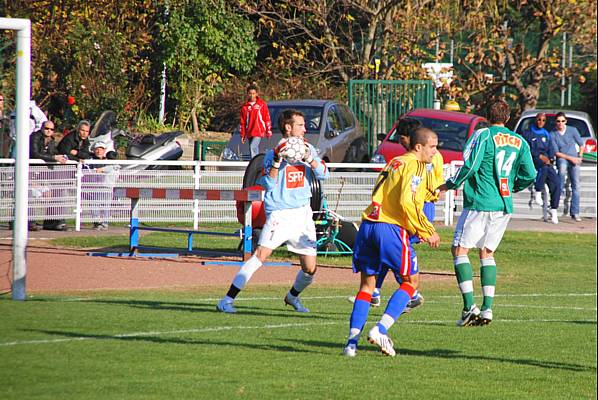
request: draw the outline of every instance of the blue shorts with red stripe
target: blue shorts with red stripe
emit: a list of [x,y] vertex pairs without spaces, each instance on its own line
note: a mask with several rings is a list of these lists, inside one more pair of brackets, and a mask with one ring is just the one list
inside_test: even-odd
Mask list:
[[394,271],[395,277],[413,275],[419,273],[417,258],[416,254],[410,241],[409,234],[406,230],[397,225],[381,222],[375,222],[364,220],[361,224],[355,242],[353,256],[353,272],[364,272],[368,275],[378,275],[384,266]]
[[[424,214],[430,222],[434,222],[435,212],[435,203],[433,202],[425,202],[423,206],[423,210]],[[421,241],[419,237],[414,235],[410,238],[411,244],[419,244]]]

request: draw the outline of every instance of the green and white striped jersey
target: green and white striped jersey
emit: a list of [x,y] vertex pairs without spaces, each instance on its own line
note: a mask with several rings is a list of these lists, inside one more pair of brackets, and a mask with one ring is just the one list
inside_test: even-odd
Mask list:
[[521,136],[505,127],[495,125],[475,131],[466,143],[463,153],[464,163],[455,176],[447,180],[446,184],[449,189],[455,189],[464,184],[463,191],[463,208],[478,211],[503,211],[510,214],[513,210],[512,194],[526,188],[535,181],[536,173],[528,143]]

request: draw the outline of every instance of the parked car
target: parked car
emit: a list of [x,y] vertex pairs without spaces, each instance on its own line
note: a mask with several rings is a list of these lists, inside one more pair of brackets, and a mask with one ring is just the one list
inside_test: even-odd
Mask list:
[[[476,115],[459,112],[429,109],[413,109],[402,116],[419,120],[425,126],[437,133],[439,142],[438,149],[442,155],[445,163],[462,160],[462,151],[467,140],[475,130],[489,126],[488,121],[483,117]],[[403,154],[407,151],[400,143],[398,134],[396,130],[398,120],[393,126],[388,133],[379,134],[378,139],[382,141],[374,154],[371,161],[377,163],[385,163],[395,157]]]
[[[566,110],[561,110],[565,113],[567,120],[567,125],[576,127],[585,143],[584,147],[584,161],[596,162],[597,143],[595,133],[589,115],[585,112]],[[541,112],[545,113],[547,118],[545,127],[549,132],[555,129],[555,116],[560,110],[550,110],[533,109],[524,111],[515,126],[515,131],[520,134],[526,131],[535,120],[536,115]]]
[[[339,163],[344,162],[368,162],[368,147],[361,128],[355,116],[348,106],[339,102],[331,100],[285,100],[267,102],[273,127],[273,133],[271,138],[263,138],[260,143],[260,152],[264,153],[275,146],[282,137],[281,133],[278,127],[278,117],[281,111],[291,108],[301,111],[305,116],[306,131],[305,138],[317,149],[319,157],[327,162]],[[227,145],[220,156],[223,161],[250,161],[250,154],[248,141],[242,143],[238,127],[233,133]]]

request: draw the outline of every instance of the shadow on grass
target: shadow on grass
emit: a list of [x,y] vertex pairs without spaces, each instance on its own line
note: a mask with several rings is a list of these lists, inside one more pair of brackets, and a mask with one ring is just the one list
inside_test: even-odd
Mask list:
[[117,335],[86,334],[71,332],[44,330],[27,330],[31,332],[41,333],[53,336],[58,336],[62,338],[72,339],[73,341],[96,340],[117,340],[127,342],[146,342],[154,344],[172,344],[195,345],[221,346],[247,348],[253,350],[259,350],[285,352],[300,353],[317,353],[316,351],[289,346],[269,344],[243,343],[226,341],[208,340],[197,340],[177,338],[166,338],[153,335],[143,334]]
[[[195,313],[201,312],[224,314],[216,309],[216,300],[212,303],[200,302],[167,302],[151,300],[131,300],[125,299],[121,300],[113,299],[95,299],[83,302],[85,303],[92,304],[125,306],[138,309],[164,311],[187,312]],[[270,307],[241,305],[235,304],[237,310],[237,314],[244,315],[275,317],[287,317],[290,315],[295,318],[330,321],[331,317],[313,313],[299,313],[294,311],[289,307],[283,307],[281,298],[281,307]],[[64,300],[48,298],[35,298],[27,301],[36,302],[62,302]]]
[[[446,359],[460,359],[472,361],[486,361],[508,363],[531,366],[549,369],[557,369],[578,372],[591,372],[596,373],[596,367],[578,364],[528,359],[517,359],[488,356],[477,354],[465,354],[461,352],[447,349],[413,350],[402,348],[397,350],[397,357],[406,356],[426,357]],[[314,347],[320,347],[332,349],[342,349],[343,343],[331,342],[316,340],[287,339],[285,340],[300,343],[305,346]],[[376,347],[362,343],[360,350],[378,349]],[[279,339],[280,341],[284,341],[285,339]]]

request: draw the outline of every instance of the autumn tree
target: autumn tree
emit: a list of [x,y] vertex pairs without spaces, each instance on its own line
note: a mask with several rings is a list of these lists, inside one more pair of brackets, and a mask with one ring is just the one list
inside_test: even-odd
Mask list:
[[[305,77],[316,77],[338,84],[343,84],[352,79],[410,79],[426,76],[419,65],[420,60],[430,61],[430,53],[436,37],[436,29],[429,29],[431,21],[424,17],[430,14],[429,1],[385,0],[291,0],[273,1],[261,0],[249,0],[238,3],[241,9],[256,20],[259,27],[258,40],[261,44],[260,56],[272,67]],[[376,59],[380,61],[376,71]]]
[[[502,93],[504,88],[507,95],[522,110],[536,107],[543,83],[549,78],[557,82],[562,74],[579,77],[596,68],[595,52],[596,44],[596,0],[580,1],[561,0],[511,1],[499,0],[475,1],[468,0],[444,6],[451,22],[444,30],[445,37],[458,39],[461,51],[455,56],[459,71],[457,84],[448,89],[453,97],[461,97],[467,102],[476,97],[477,106],[482,106],[485,100]],[[560,39],[565,31],[579,51],[594,52],[594,57],[588,62],[578,63],[571,68],[562,69],[560,61],[561,57]]]

